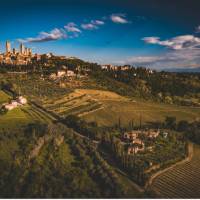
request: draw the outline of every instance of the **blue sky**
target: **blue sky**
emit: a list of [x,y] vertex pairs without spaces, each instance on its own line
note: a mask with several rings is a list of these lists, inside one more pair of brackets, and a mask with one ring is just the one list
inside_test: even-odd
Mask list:
[[200,3],[196,0],[103,0],[13,0],[1,2],[0,15],[0,51],[4,52],[5,41],[10,40],[13,47],[18,47],[20,42],[24,42],[25,46],[32,47],[34,52],[43,53],[51,52],[57,55],[75,56],[87,60],[100,63],[131,64],[148,66],[154,68],[191,67],[200,67],[200,25]]

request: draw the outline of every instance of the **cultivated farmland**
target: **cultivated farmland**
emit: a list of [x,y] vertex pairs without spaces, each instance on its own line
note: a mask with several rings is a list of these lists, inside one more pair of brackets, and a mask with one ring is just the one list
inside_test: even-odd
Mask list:
[[101,100],[102,100],[111,96],[112,94],[112,98],[117,98],[118,96],[117,94],[110,92],[106,91],[90,90],[78,90],[78,89],[68,95],[63,96],[63,98],[56,100],[48,100],[44,102],[43,106],[47,109],[61,116],[66,116],[71,114],[81,116],[87,115],[87,114],[95,112],[98,110],[103,109],[103,104]]
[[103,108],[87,114],[82,117],[88,121],[97,121],[99,125],[111,126],[119,122],[119,117],[122,125],[127,126],[129,122],[133,119],[135,124],[139,124],[140,120],[140,115],[143,123],[162,121],[164,120],[166,116],[175,116],[179,122],[179,120],[185,120],[192,121],[199,118],[200,114],[200,108],[171,105],[156,103],[148,101],[144,101],[140,99],[132,99],[123,97],[119,95],[115,98],[107,98],[101,99],[101,103],[103,106]]
[[185,120],[192,121],[199,118],[200,114],[200,108],[171,105],[149,102],[151,101],[143,101],[140,99],[133,99],[121,96],[113,92],[103,90],[83,89],[76,89],[74,92],[67,94],[56,100],[54,99],[48,99],[45,101],[43,101],[43,105],[46,109],[55,113],[63,117],[71,114],[80,116],[87,121],[96,121],[101,126],[111,126],[117,123],[121,118],[121,125],[127,126],[130,121],[133,120],[135,124],[139,124],[141,115],[143,124],[144,123],[162,121],[164,120],[166,116],[176,116],[177,120]]
[[[3,115],[0,115],[0,130],[3,129],[10,129],[25,125],[32,122],[37,121],[48,123],[55,119],[53,117],[37,107],[33,105],[28,105],[24,106],[18,107],[10,111]],[[2,103],[7,103],[12,97],[2,91],[0,91],[0,107]]]
[[186,162],[183,164],[177,165],[177,166],[173,168],[168,170],[159,176],[153,181],[152,188],[154,191],[158,193],[159,197],[164,198],[199,198],[200,194],[200,170],[199,172],[200,166],[200,146],[196,145],[194,145],[193,156],[191,160],[191,161]]

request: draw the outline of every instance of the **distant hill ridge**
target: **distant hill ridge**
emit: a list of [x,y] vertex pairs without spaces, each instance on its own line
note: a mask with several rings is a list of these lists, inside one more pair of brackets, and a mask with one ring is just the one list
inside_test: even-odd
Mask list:
[[173,68],[163,69],[163,71],[172,72],[177,72],[180,73],[178,72],[182,73],[180,72],[194,73],[200,73],[200,67],[196,68]]

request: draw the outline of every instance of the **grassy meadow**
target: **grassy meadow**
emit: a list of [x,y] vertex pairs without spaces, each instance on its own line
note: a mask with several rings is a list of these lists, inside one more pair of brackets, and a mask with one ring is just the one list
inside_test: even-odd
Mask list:
[[8,102],[10,98],[10,96],[6,94],[6,93],[1,90],[0,91],[0,104],[2,104]]
[[104,108],[95,112],[86,115],[82,117],[88,121],[93,121],[93,120],[97,121],[99,125],[105,125],[107,126],[112,125],[118,123],[120,117],[121,124],[125,126],[127,126],[129,122],[133,119],[134,123],[138,125],[140,122],[140,115],[141,117],[142,123],[156,122],[164,120],[166,116],[175,116],[179,122],[180,119],[181,120],[185,120],[192,121],[198,119],[200,115],[200,108],[188,107],[173,105],[162,104],[145,101],[138,101],[138,100],[130,102],[124,101],[107,100],[103,101]]
[[[52,117],[47,114],[38,108],[34,106],[28,105],[24,106],[20,106],[14,109],[7,112],[6,114],[0,115],[0,130],[4,129],[5,130],[10,130],[14,128],[18,128],[21,126],[28,125],[26,124],[31,123],[35,121],[46,122],[50,122],[53,120]],[[1,90],[0,91],[0,106],[1,104],[9,102],[10,99],[12,99],[10,96]]]

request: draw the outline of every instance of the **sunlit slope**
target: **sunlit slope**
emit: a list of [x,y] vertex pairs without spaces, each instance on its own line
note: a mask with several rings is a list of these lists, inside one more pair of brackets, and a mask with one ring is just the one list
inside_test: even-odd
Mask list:
[[166,116],[174,116],[179,120],[193,120],[197,119],[200,115],[200,108],[195,108],[178,106],[162,104],[136,100],[135,102],[120,101],[110,100],[105,100],[103,101],[104,109],[98,111],[84,116],[85,119],[91,121],[91,120],[95,120],[99,123],[103,125],[110,125],[114,123],[118,123],[120,117],[120,119],[121,123],[127,125],[133,119],[135,124],[139,124],[140,118],[141,115],[141,119],[142,123],[155,122],[161,121],[165,119]]
[[133,119],[135,124],[139,124],[140,116],[143,123],[154,122],[160,121],[164,120],[166,116],[176,116],[177,120],[193,120],[197,119],[200,115],[200,108],[190,107],[186,107],[180,106],[155,103],[149,101],[145,101],[138,99],[132,99],[125,97],[119,95],[113,92],[101,90],[85,89],[78,89],[73,92],[62,97],[55,101],[53,100],[48,100],[44,102],[45,108],[63,117],[72,114],[77,115],[89,121],[97,121],[99,125],[112,125],[118,123],[120,117],[122,125],[127,125]]
[[[40,109],[32,105],[27,105],[23,106],[20,106],[14,109],[9,111],[6,113],[2,115],[0,115],[0,130],[5,129],[10,129],[25,125],[36,121],[45,122],[50,122],[53,120],[51,116],[50,116],[46,113]],[[10,102],[9,101],[9,99],[12,99],[11,96],[7,95],[5,92],[1,91],[0,92],[0,106],[4,103]]]

